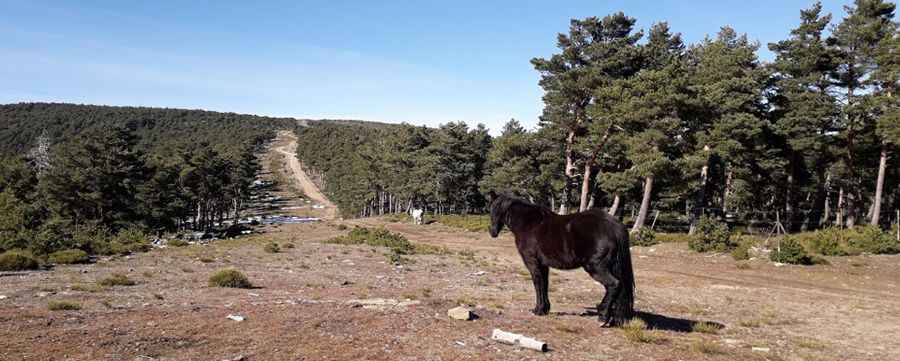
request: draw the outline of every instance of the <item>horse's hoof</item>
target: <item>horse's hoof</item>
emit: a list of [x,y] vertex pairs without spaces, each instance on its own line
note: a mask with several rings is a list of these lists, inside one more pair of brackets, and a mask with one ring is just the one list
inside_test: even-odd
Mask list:
[[533,314],[537,316],[544,316],[549,314],[549,310],[539,309],[536,308],[531,311],[532,313]]

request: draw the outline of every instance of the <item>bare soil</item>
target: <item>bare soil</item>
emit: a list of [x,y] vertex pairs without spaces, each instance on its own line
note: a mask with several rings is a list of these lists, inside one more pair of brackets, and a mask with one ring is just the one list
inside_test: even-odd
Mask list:
[[[621,360],[900,360],[900,256],[865,256],[830,258],[831,266],[776,266],[765,260],[733,261],[729,256],[698,254],[677,243],[633,248],[639,316],[653,329],[654,342],[631,341],[623,329],[603,329],[589,308],[599,302],[603,289],[582,271],[551,272],[551,316],[532,316],[533,289],[508,233],[498,239],[437,224],[419,226],[380,219],[330,220],[324,222],[270,226],[261,234],[181,248],[166,248],[132,256],[104,259],[89,265],[57,266],[51,271],[0,273],[0,331],[0,360]],[[416,242],[446,247],[446,254],[410,255],[411,263],[400,267],[389,264],[386,249],[321,243],[356,226],[384,226]],[[492,342],[489,334],[495,328],[527,335],[549,343],[550,352],[540,353]],[[209,288],[207,278],[216,270],[231,267],[243,271],[255,285],[254,289]],[[331,218],[336,208],[294,208],[308,203],[295,197],[281,205],[294,212]],[[360,307],[353,300],[376,298],[419,301],[406,307]],[[445,311],[460,304],[470,304],[479,318],[472,322],[448,319]],[[138,282],[135,286],[97,287],[97,280],[119,272]],[[73,301],[83,306],[77,311],[49,311],[49,301]],[[281,253],[266,253],[262,247],[271,241],[281,244]],[[309,181],[303,191],[313,199],[317,191]],[[246,316],[242,323],[225,318],[229,314]],[[697,322],[707,322],[714,327],[694,327]]]

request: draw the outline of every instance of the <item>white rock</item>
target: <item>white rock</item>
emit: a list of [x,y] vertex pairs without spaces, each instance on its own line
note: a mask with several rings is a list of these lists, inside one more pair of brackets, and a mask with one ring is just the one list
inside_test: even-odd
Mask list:
[[228,314],[227,318],[234,321],[241,322],[245,320],[245,318],[244,316]]
[[451,309],[447,311],[447,315],[451,318],[459,320],[471,320],[473,317],[473,313],[466,307],[460,306]]
[[0,295],[0,300],[6,299],[9,297],[5,295]]
[[750,349],[754,352],[770,352],[770,348],[768,347],[752,347],[752,349]]

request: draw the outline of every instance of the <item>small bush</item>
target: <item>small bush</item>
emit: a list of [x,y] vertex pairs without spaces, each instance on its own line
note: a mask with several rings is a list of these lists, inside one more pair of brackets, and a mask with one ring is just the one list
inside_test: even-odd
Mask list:
[[168,246],[175,247],[184,247],[189,245],[189,243],[183,240],[179,239],[172,239],[167,241],[166,245]]
[[48,309],[52,311],[80,310],[82,306],[78,303],[70,301],[49,301],[48,304]]
[[722,347],[711,341],[701,339],[694,342],[691,346],[691,348],[693,351],[705,354],[722,354],[727,353]]
[[719,332],[720,327],[718,325],[708,322],[696,322],[692,324],[692,331],[700,333],[715,334]]
[[876,254],[895,254],[900,253],[900,243],[890,233],[883,231],[880,227],[867,225],[848,230],[847,239],[848,248],[861,252]]
[[132,286],[136,284],[136,282],[132,280],[123,274],[115,274],[103,279],[98,282],[99,285],[108,287],[119,286]]
[[722,223],[711,217],[703,216],[699,221],[695,230],[695,233],[689,242],[689,248],[699,252],[729,252],[737,246],[731,239],[730,232],[726,224]]
[[656,234],[653,230],[648,227],[641,227],[638,232],[631,234],[631,246],[651,246],[655,245],[659,243],[656,239]]
[[39,268],[39,263],[30,254],[14,251],[8,251],[0,255],[0,271],[14,271],[35,270]]
[[627,339],[633,342],[646,343],[659,343],[664,340],[653,332],[647,330],[647,325],[643,320],[635,318],[630,321],[621,327],[626,338]]
[[81,292],[86,292],[93,293],[101,291],[103,287],[99,285],[89,284],[76,284],[71,286],[71,290]]
[[209,278],[209,286],[212,287],[239,288],[252,288],[252,284],[244,274],[234,269],[224,269],[216,272]]
[[336,237],[324,242],[326,243],[348,245],[359,245],[364,244],[377,247],[385,247],[389,248],[395,253],[402,255],[410,255],[415,253],[415,246],[400,234],[391,232],[383,228],[379,228],[373,229],[361,227],[357,227],[352,230],[346,236]]
[[276,243],[272,242],[268,243],[264,246],[264,251],[268,253],[279,253],[281,250],[280,246]]
[[793,235],[800,243],[805,245],[813,252],[828,256],[844,256],[848,254],[845,243],[845,237],[842,230],[835,228],[828,228],[814,232],[806,232]]
[[401,254],[391,251],[390,253],[386,255],[390,264],[395,265],[403,265],[408,264],[412,262],[409,258],[405,257]]
[[82,250],[78,249],[71,249],[67,250],[59,251],[50,254],[48,257],[49,262],[56,264],[85,264],[90,262],[90,258],[86,252]]
[[813,264],[813,259],[807,252],[803,245],[795,239],[791,237],[785,237],[776,248],[771,251],[770,256],[771,261],[776,262],[792,264],[809,265]]
[[741,236],[736,243],[736,247],[731,251],[731,255],[733,259],[738,261],[751,259],[750,250],[756,243],[756,241],[754,238],[746,236]]

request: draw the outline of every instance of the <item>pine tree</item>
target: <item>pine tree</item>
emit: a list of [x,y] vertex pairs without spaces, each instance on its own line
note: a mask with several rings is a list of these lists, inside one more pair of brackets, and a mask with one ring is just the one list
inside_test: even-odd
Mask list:
[[691,89],[696,95],[690,102],[686,113],[687,141],[694,144],[692,159],[694,164],[701,165],[697,196],[692,208],[693,221],[710,206],[710,200],[717,199],[717,203],[713,208],[718,213],[725,213],[729,207],[729,199],[739,204],[744,201],[752,201],[753,188],[761,184],[771,184],[771,180],[754,176],[768,174],[760,169],[777,167],[759,162],[774,159],[763,146],[767,126],[763,118],[762,91],[767,74],[760,66],[756,56],[757,44],[748,40],[746,35],[739,35],[731,27],[723,27],[715,39],[706,39],[699,45],[691,48],[688,55]]
[[[617,63],[620,52],[625,52],[643,36],[639,33],[631,34],[635,20],[621,13],[617,13],[601,19],[590,17],[583,20],[573,19],[570,26],[569,35],[559,34],[557,43],[560,53],[553,55],[550,59],[534,58],[531,63],[541,74],[540,86],[545,90],[544,100],[545,106],[541,120],[544,126],[557,128],[565,132],[565,168],[564,173],[566,182],[560,204],[560,213],[567,213],[571,187],[576,177],[577,162],[579,161],[578,144],[579,138],[587,136],[587,127],[592,120],[587,112],[588,107],[592,102],[594,90],[603,84],[605,78],[616,77],[630,70]],[[588,140],[581,147],[583,151],[593,153],[598,146],[597,141]],[[586,193],[582,192],[581,203],[585,205]],[[588,162],[585,174],[594,166]],[[591,178],[589,173],[583,182],[587,182]]]
[[861,153],[865,152],[875,130],[875,122],[871,114],[870,102],[866,99],[869,92],[869,80],[876,67],[876,58],[882,41],[887,37],[895,36],[896,27],[893,21],[895,5],[881,0],[856,0],[853,6],[845,6],[847,16],[837,25],[828,41],[840,54],[838,70],[835,75],[838,84],[843,90],[842,124],[841,139],[846,151],[843,158],[847,173],[846,203],[843,208],[847,210],[844,222],[849,226],[853,226],[858,221],[864,186]]
[[58,148],[54,153],[52,160],[53,165],[41,179],[40,185],[52,215],[70,221],[76,225],[95,223],[115,230],[126,227],[131,223],[139,220],[136,203],[137,191],[146,174],[141,154],[135,151],[135,139],[130,130],[122,127],[112,129],[91,131],[82,138]]
[[826,45],[823,33],[831,20],[831,15],[821,15],[822,7],[818,2],[810,8],[801,11],[801,24],[791,31],[791,38],[768,46],[777,56],[772,66],[774,73],[774,94],[771,98],[774,131],[785,140],[785,154],[787,162],[784,201],[787,218],[795,222],[802,200],[800,193],[812,192],[816,195],[812,204],[803,204],[808,209],[818,209],[824,212],[810,212],[821,216],[818,224],[827,221],[829,210],[828,184],[831,177],[827,172],[829,166],[834,160],[832,134],[838,126],[836,99],[831,94],[834,86],[830,76],[837,70],[837,53]]

